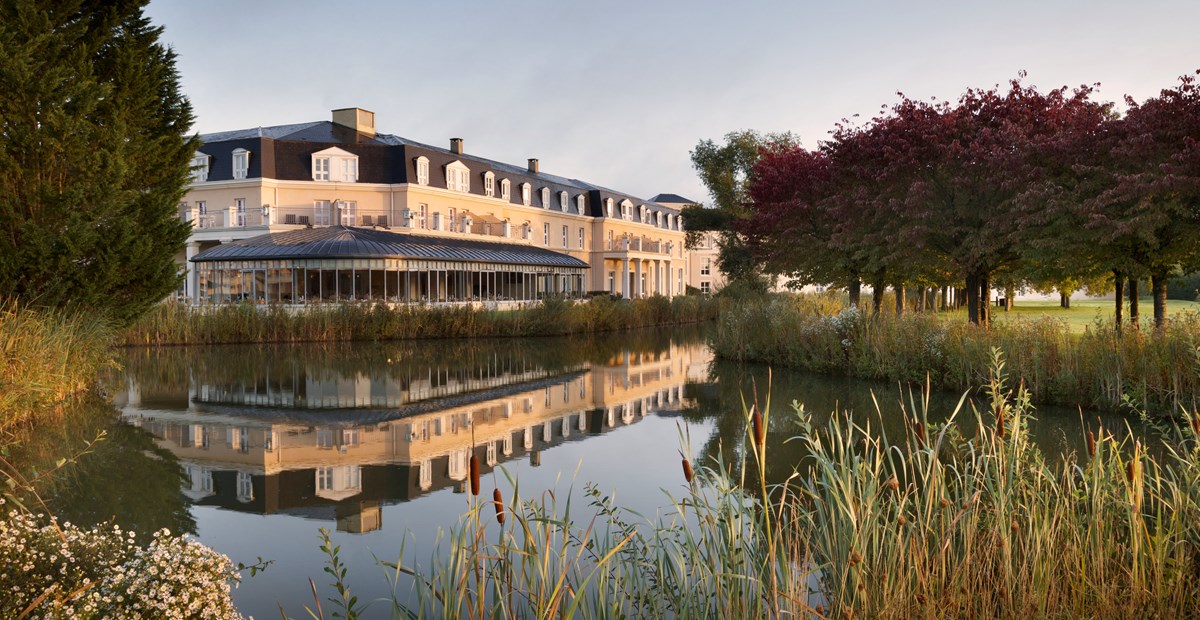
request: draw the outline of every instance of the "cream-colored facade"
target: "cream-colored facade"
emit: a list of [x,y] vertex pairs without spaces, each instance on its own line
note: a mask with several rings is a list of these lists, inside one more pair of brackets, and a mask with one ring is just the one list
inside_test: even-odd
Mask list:
[[[462,139],[453,139],[449,149],[439,149],[374,132],[374,114],[357,108],[334,111],[333,122],[204,136],[195,164],[197,172],[179,213],[195,227],[179,263],[186,265],[201,252],[217,245],[268,234],[328,225],[373,227],[426,236],[537,246],[580,259],[590,266],[584,280],[586,291],[606,291],[628,298],[681,295],[689,277],[682,225],[676,208],[638,199],[589,184],[541,173],[536,159],[519,168],[464,154]],[[183,292],[189,299],[199,300],[198,282],[192,269]],[[307,135],[320,129],[335,137],[350,129],[345,139]]]

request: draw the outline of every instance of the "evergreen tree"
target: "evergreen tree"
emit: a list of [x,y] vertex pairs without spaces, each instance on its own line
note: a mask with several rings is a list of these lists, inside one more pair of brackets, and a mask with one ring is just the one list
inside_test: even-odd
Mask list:
[[16,297],[28,303],[105,312],[120,324],[129,322],[177,288],[183,279],[175,263],[190,230],[177,213],[188,182],[196,138],[187,136],[193,120],[190,105],[180,91],[174,53],[158,42],[162,29],[151,25],[142,12],[147,0],[58,0],[50,1],[16,0],[0,4],[0,296]]

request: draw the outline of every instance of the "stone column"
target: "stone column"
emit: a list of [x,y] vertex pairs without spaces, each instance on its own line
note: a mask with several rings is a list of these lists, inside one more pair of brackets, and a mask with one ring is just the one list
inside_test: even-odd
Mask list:
[[194,256],[199,253],[199,242],[189,242],[186,246],[186,255],[185,266],[186,270],[185,291],[185,295],[193,304],[198,303],[198,274],[195,265],[190,261]]
[[634,290],[634,294],[633,298],[641,298],[643,295],[642,282],[642,260],[639,259],[635,261],[635,274],[633,290]]
[[665,262],[666,280],[666,295],[669,300],[675,296],[675,291],[674,286],[675,282],[673,274],[673,263],[669,260]]
[[624,257],[621,261],[621,268],[618,275],[618,290],[623,298],[632,299],[633,295],[629,285],[629,259]]

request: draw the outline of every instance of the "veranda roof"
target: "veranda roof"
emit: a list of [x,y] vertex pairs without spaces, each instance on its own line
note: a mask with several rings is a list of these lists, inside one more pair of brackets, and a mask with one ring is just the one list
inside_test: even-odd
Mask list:
[[238,261],[336,258],[399,258],[556,267],[588,268],[587,263],[571,256],[531,245],[407,234],[378,229],[340,226],[328,226],[268,234],[220,245],[201,252],[192,258],[192,262]]

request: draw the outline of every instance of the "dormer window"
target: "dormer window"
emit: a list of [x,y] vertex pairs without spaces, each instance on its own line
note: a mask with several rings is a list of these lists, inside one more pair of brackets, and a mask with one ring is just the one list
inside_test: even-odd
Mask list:
[[494,197],[495,193],[495,177],[494,172],[488,171],[483,174],[484,194],[485,192],[485,196]]
[[511,182],[507,179],[503,179],[500,184],[501,194],[501,199],[505,201],[510,201],[511,197]]
[[521,186],[521,190],[522,204],[526,206],[531,206],[531,185],[528,183],[523,183]]
[[654,216],[655,222],[655,227],[662,227],[663,224],[662,219],[662,212],[655,212]]
[[576,195],[576,206],[578,214],[582,215],[585,214],[586,206],[584,194]]
[[548,209],[550,206],[550,189],[546,187],[543,187],[540,192],[541,196],[541,204],[542,208]]
[[569,194],[565,191],[561,191],[559,194],[559,201],[560,211],[567,212],[569,208]]
[[465,193],[470,191],[470,170],[463,164],[459,161],[455,161],[445,166],[446,178],[446,185],[447,189]]
[[358,156],[335,146],[312,154],[311,158],[312,170],[312,180],[317,181],[358,182]]
[[612,198],[607,198],[605,204],[605,211],[606,217],[613,218],[613,212],[614,204]]
[[621,215],[622,219],[628,221],[632,221],[632,208],[633,206],[631,202],[627,200],[623,200],[621,203]]
[[640,223],[647,223],[648,214],[645,205],[638,205],[638,218]]
[[191,167],[192,171],[192,178],[193,182],[206,182],[208,178],[210,163],[210,155],[198,152],[192,159]]
[[414,159],[415,167],[416,180],[419,185],[429,185],[429,161],[425,156],[421,156]]
[[248,175],[250,156],[250,152],[242,148],[232,151],[233,173],[234,180],[246,179]]

